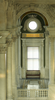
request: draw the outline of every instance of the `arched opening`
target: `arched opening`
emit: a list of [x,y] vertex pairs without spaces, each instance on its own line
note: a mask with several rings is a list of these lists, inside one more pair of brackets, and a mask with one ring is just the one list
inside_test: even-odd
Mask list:
[[[45,30],[44,26],[48,26],[48,23],[45,17],[41,14],[39,12],[31,11],[32,12],[28,12],[22,15],[21,18],[21,27],[22,25],[21,34],[21,53],[22,51],[21,55],[22,53],[21,57],[22,55],[21,59],[22,58],[21,62],[21,66],[22,66],[24,72],[27,73],[22,77],[25,78],[39,78],[37,79],[45,77],[44,76],[43,69],[44,71],[45,63],[45,36],[44,32],[45,34]],[[31,73],[35,73],[35,76],[33,75],[34,76],[30,75],[30,74]],[[34,28],[34,22],[36,26]],[[30,76],[28,76],[28,73],[29,73]],[[33,22],[33,27],[32,25]],[[33,71],[31,72],[28,71]],[[31,53],[32,51],[32,55]],[[37,56],[38,54],[38,58]],[[37,73],[39,74],[36,74]]]

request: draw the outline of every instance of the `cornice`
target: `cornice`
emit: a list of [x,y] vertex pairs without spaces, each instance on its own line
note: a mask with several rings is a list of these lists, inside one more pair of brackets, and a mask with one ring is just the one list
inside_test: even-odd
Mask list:
[[5,38],[10,34],[9,31],[4,31],[0,30],[0,36],[2,36],[2,38]]
[[7,29],[7,31],[11,31],[19,29],[23,28],[21,27],[23,26],[18,26],[16,27]]
[[47,27],[46,30],[50,31],[48,32],[55,31],[55,27]]

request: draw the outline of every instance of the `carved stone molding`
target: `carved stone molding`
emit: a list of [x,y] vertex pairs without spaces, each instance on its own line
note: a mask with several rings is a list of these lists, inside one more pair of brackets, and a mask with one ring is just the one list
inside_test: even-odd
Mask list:
[[7,50],[7,47],[0,47],[0,54],[5,54]]
[[7,39],[6,42],[8,47],[12,46],[13,39]]
[[2,44],[1,42],[0,47],[0,53],[5,53],[7,50],[7,44]]
[[23,26],[19,26],[15,27],[7,29],[7,31],[11,32],[9,33],[11,34],[15,32],[18,32],[19,33],[22,27]]
[[[55,20],[55,4],[53,5],[53,4],[36,4],[36,3],[30,3],[30,4],[21,4],[18,6],[18,9],[16,11],[17,16],[19,16],[19,12],[22,15],[23,13],[22,12],[25,12],[25,11],[28,12],[30,9],[31,11],[36,11],[41,13],[44,14],[45,17],[46,17],[46,18],[49,22],[48,22],[50,27],[52,25],[55,26],[54,21]],[[52,9],[50,10],[50,9]],[[41,11],[43,11],[41,12]],[[19,9],[20,8],[20,9]],[[42,12],[43,12],[43,13]],[[49,19],[49,20],[48,19]]]
[[17,38],[17,36],[13,36],[12,38],[14,43],[15,42]]

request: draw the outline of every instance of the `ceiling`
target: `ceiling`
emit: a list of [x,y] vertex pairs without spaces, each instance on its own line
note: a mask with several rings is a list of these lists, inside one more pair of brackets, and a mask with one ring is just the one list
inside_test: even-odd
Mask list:
[[33,3],[40,4],[40,3],[43,4],[55,4],[55,0],[14,0],[15,3],[17,3],[17,2],[21,4]]

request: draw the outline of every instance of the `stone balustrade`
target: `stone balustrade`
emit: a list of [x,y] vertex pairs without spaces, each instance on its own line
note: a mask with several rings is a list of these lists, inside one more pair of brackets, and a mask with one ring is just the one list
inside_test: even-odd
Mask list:
[[18,97],[19,99],[26,98],[46,98],[47,100],[48,96],[48,89],[18,89]]

